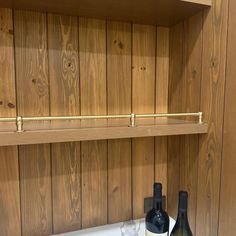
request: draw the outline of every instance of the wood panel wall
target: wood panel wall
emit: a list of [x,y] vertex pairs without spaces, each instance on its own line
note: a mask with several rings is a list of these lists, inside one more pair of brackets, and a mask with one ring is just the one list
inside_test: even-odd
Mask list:
[[[74,115],[158,112],[181,112],[204,111],[204,119],[209,123],[209,133],[205,135],[126,139],[25,146],[0,148],[0,204],[0,228],[3,236],[45,236],[110,223],[143,217],[143,198],[152,196],[152,185],[154,181],[162,181],[167,199],[168,211],[172,217],[176,216],[178,191],[182,189],[187,190],[190,196],[189,220],[195,236],[213,236],[230,235],[234,220],[235,190],[234,185],[230,182],[233,177],[235,162],[233,155],[235,135],[234,130],[235,115],[233,106],[234,96],[234,52],[235,22],[234,0],[214,0],[211,10],[205,10],[187,20],[169,28],[99,20],[7,9],[0,9],[0,116],[31,115]],[[230,219],[224,217],[228,214]]]
[[[182,22],[171,29],[170,44],[170,70],[169,103],[169,112],[185,112],[183,111],[193,112],[200,109],[200,99],[201,77],[202,67],[201,63],[202,55],[202,13],[200,13],[192,17],[188,21]],[[189,219],[192,230],[195,232],[195,227],[197,191],[198,167],[198,135],[185,135],[187,136],[168,137],[168,194],[169,200],[168,205],[169,213],[174,217],[177,210],[177,204],[172,204],[178,202],[178,193],[179,189],[183,189],[189,191],[189,206],[190,210],[189,215]]]
[[223,148],[223,153],[221,182],[220,201],[219,224],[218,235],[229,235],[236,231],[236,196],[235,178],[236,172],[235,173],[236,164],[235,152],[236,132],[235,126],[236,124],[236,107],[235,102],[236,80],[235,81],[236,71],[235,64],[236,50],[235,45],[236,33],[235,29],[236,23],[236,2],[232,0],[229,0],[229,17],[228,26],[229,24],[228,33],[227,60],[226,69],[226,82],[224,116]]
[[[151,112],[166,112],[168,107],[169,45],[169,29],[160,27],[82,18],[17,10],[1,9],[1,52],[0,112],[2,116],[28,115],[26,116],[61,115],[120,114],[133,111],[138,113]],[[152,196],[152,185],[155,180],[163,182],[165,194],[167,190],[167,138],[151,138],[95,141],[39,145],[29,145],[0,149],[0,160],[4,170],[0,175],[1,179],[0,206],[1,214],[0,227],[5,236],[33,235],[44,236],[100,225],[144,217],[143,198]]]
[[[3,235],[21,235],[20,209],[20,199],[19,176],[19,170],[18,147],[0,147],[0,167],[1,165],[0,177],[0,228]],[[1,9],[0,12],[0,78],[0,116],[16,116],[16,101],[15,78],[14,55],[13,24],[12,11],[7,9]]]
[[[230,227],[224,232],[218,233],[219,223],[221,169],[222,159],[224,109],[225,87],[225,81],[231,79],[226,76],[227,48],[228,14],[228,0],[215,0],[211,9],[204,12],[174,26],[170,30],[170,75],[169,98],[169,111],[191,111],[199,108],[204,114],[204,120],[208,122],[209,126],[209,134],[198,136],[172,137],[168,139],[168,205],[169,211],[172,216],[176,212],[177,204],[175,204],[178,190],[183,189],[188,190],[190,194],[190,210],[189,215],[191,227],[195,235],[218,236],[232,234]],[[231,202],[236,196],[230,196]],[[221,228],[226,226],[226,222],[225,225],[221,224]],[[234,214],[229,214],[228,219]]]

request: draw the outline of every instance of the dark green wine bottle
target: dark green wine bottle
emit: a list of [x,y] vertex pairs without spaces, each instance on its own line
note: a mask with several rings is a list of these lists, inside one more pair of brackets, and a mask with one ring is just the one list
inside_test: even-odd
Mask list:
[[180,191],[179,194],[179,200],[178,215],[176,223],[171,234],[171,236],[193,236],[189,225],[187,213],[188,203],[188,193],[184,191]]
[[154,192],[153,205],[153,209],[150,211],[148,213],[146,217],[146,236],[169,236],[169,218],[166,212],[163,210],[162,205],[162,185],[159,183],[155,183],[154,186]]

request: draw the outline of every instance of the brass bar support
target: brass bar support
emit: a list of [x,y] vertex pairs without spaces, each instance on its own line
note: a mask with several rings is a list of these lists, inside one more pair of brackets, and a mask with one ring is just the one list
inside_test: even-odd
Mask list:
[[17,116],[16,119],[17,132],[23,132],[24,131],[23,128],[23,120],[22,116]]
[[130,127],[135,127],[136,123],[135,125],[135,121],[136,115],[133,113],[131,113],[130,118]]
[[199,112],[199,123],[202,124],[203,122],[203,113],[201,112]]
[[135,127],[136,123],[136,118],[145,118],[152,117],[150,118],[165,117],[176,117],[191,116],[195,116],[199,118],[199,123],[202,124],[203,122],[203,115],[202,111],[197,113],[182,113],[164,114],[166,113],[160,114],[133,114],[135,113],[120,115],[109,115],[79,116],[66,116],[36,117],[26,117],[18,116],[14,118],[0,118],[0,122],[16,122],[16,131],[19,132],[23,132],[24,130],[24,122],[27,121],[44,121],[63,120],[76,120],[97,119],[110,119],[125,118],[129,118],[130,120],[130,127]]

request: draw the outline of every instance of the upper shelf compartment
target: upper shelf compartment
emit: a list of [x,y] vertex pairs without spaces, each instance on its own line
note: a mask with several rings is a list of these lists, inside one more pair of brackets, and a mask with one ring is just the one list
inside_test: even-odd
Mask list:
[[211,6],[211,0],[56,0],[14,0],[8,1],[4,0],[0,0],[0,7],[7,7],[19,9],[32,10],[55,13],[74,15],[112,20],[127,21],[131,21],[135,23],[140,23],[153,24],[163,26],[168,26],[176,23],[193,15],[204,8]]
[[142,137],[161,136],[183,135],[198,134],[204,134],[208,132],[208,127],[207,123],[201,123],[194,121],[188,121],[170,118],[163,118],[165,119],[147,120],[143,124],[142,122],[133,127],[128,126],[126,122],[119,121],[115,121],[108,124],[102,124],[91,127],[82,126],[79,122],[71,123],[71,124],[64,121],[58,124],[47,123],[35,124],[27,124],[24,132],[16,132],[13,130],[9,130],[13,127],[7,127],[0,124],[0,146],[21,145],[32,144],[53,143],[96,140],[116,139]]
[[[23,117],[19,116],[11,118],[0,118],[0,146],[30,144],[51,143],[64,142],[97,140],[142,137],[175,135],[194,134],[200,134],[207,133],[208,129],[208,125],[202,121],[203,115],[201,111],[197,113],[186,113],[164,114],[137,114],[113,115],[78,116],[45,117]],[[187,120],[173,119],[173,117],[192,117],[189,121]],[[194,117],[198,117],[197,121],[193,119]],[[8,124],[14,122],[14,126]],[[2,123],[7,121],[7,124]]]

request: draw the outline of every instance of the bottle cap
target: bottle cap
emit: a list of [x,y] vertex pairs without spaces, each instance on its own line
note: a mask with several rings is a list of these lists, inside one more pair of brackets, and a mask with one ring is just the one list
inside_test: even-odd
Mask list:
[[185,191],[180,191],[179,194],[179,210],[183,212],[184,210],[184,212],[187,211],[188,203],[188,193]]

